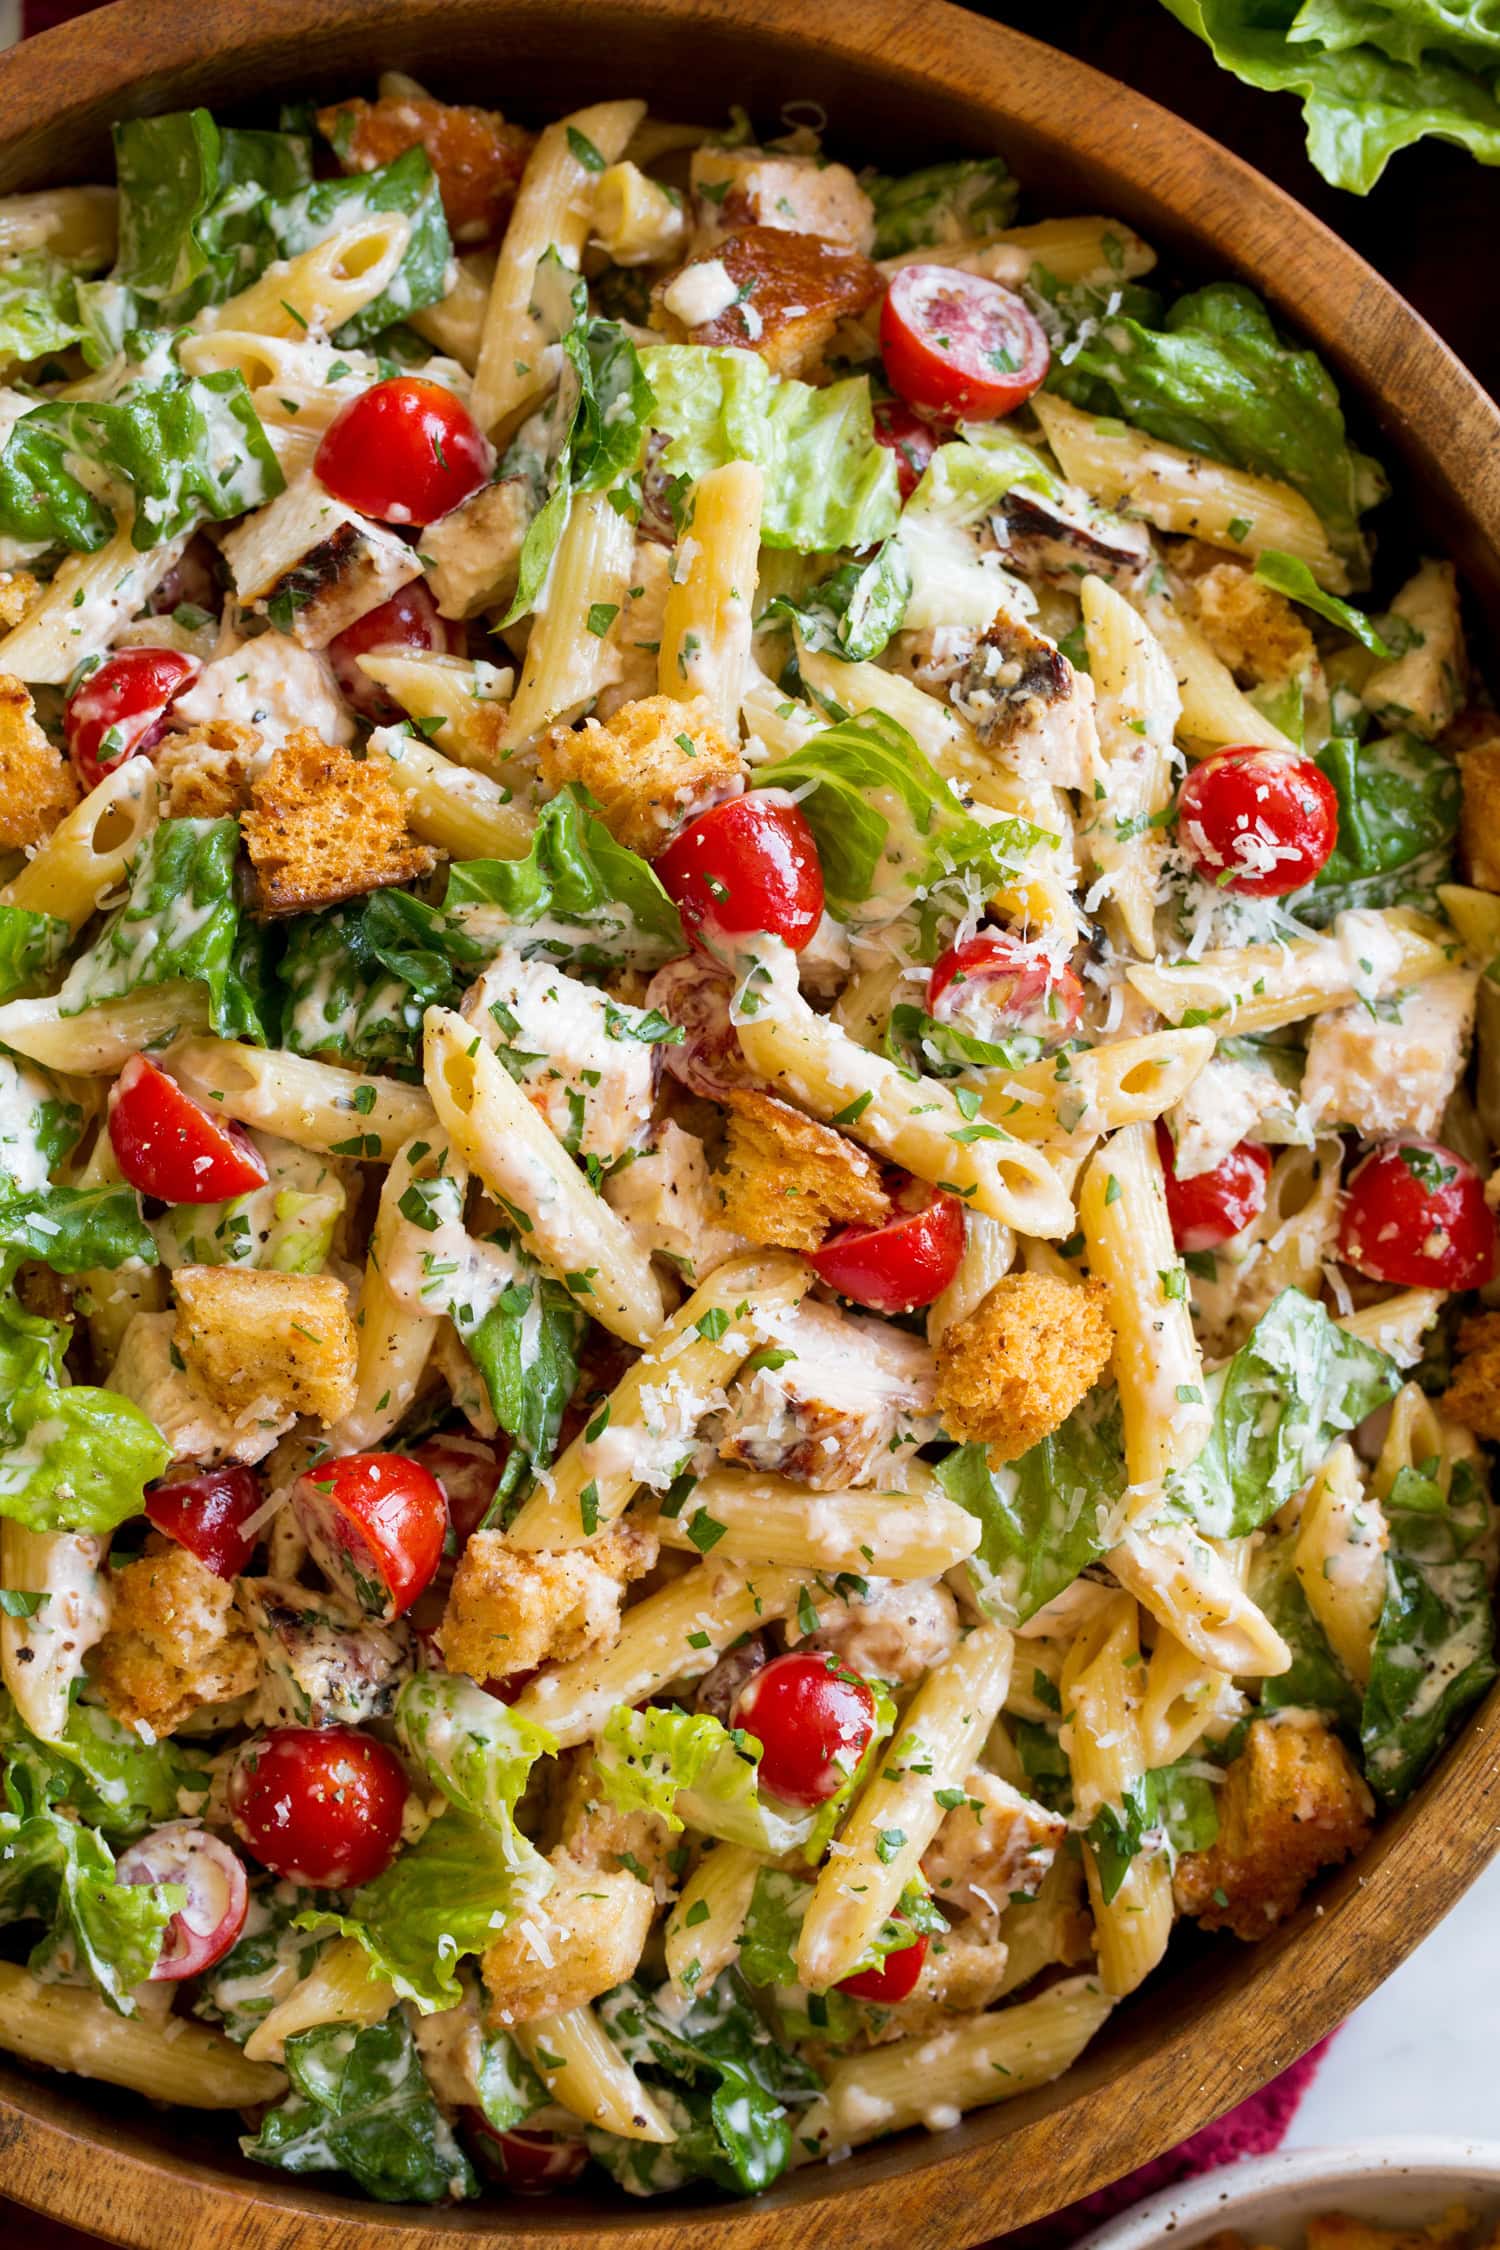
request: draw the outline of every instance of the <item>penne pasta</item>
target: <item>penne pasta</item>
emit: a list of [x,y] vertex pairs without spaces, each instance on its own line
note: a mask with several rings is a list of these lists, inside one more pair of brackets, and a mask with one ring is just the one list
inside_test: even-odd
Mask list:
[[664,1926],[664,1951],[669,1981],[684,1996],[705,1988],[738,1957],[738,1944],[763,1859],[745,1847],[721,1841],[706,1852],[684,1886]]
[[1102,899],[1106,924],[1118,941],[1144,959],[1155,958],[1155,900],[1167,841],[1161,823],[1172,798],[1173,737],[1180,712],[1180,700],[1170,664],[1150,628],[1111,586],[1091,574],[1081,581],[1080,591],[1098,734],[1094,816],[1084,832],[1084,843],[1096,877],[1089,900]]
[[132,857],[157,818],[158,793],[150,760],[140,757],[117,764],[62,821],[0,895],[0,903],[55,916],[76,931],[98,910],[101,900],[119,884]]
[[207,1029],[208,996],[201,986],[173,982],[137,990],[66,1016],[55,997],[13,1000],[0,1007],[0,1044],[50,1068],[82,1077],[119,1071],[133,1053],[159,1050],[174,1041]]
[[686,701],[703,698],[725,728],[736,726],[751,657],[751,631],[757,575],[764,480],[759,466],[734,460],[706,474],[695,487],[689,519],[678,542],[666,598],[658,663],[660,693]]
[[370,1076],[282,1051],[259,1050],[237,1042],[194,1038],[172,1051],[171,1071],[204,1106],[306,1148],[331,1154],[389,1163],[414,1135],[435,1130],[434,1105],[422,1090],[389,1078]]
[[555,2103],[592,2126],[629,2140],[668,2145],[677,2137],[657,2103],[611,2039],[590,2007],[584,2005],[561,2015],[544,2017],[514,2027],[511,2034]]
[[[1103,1810],[1121,1808],[1147,1771],[1138,1710],[1140,1655],[1136,1601],[1122,1591],[1079,1633],[1062,1673],[1063,1735],[1073,1781],[1076,1820],[1086,1829]],[[1100,1978],[1106,1992],[1118,1998],[1134,1990],[1158,1963],[1166,1948],[1174,1912],[1169,1861],[1164,1853],[1136,1852],[1113,1890],[1104,1882],[1098,1854],[1086,1835],[1082,1850],[1098,1945]]]
[[713,1550],[727,1559],[780,1565],[833,1575],[845,1571],[899,1581],[935,1577],[956,1566],[977,1548],[981,1534],[978,1519],[946,1498],[930,1474],[914,1463],[907,1487],[890,1491],[867,1489],[815,1493],[779,1475],[723,1469],[699,1477],[680,1515],[661,1514],[657,1526],[662,1545],[692,1552],[699,1546],[693,1530],[704,1514],[723,1531]]
[[43,1982],[18,1965],[0,1961],[0,2045],[28,2060],[58,2071],[82,2073],[159,2101],[176,2102],[188,2108],[236,2110],[274,2101],[286,2088],[285,2076],[277,2067],[248,2058],[217,2030],[186,2017],[122,2016],[91,1988]]
[[509,719],[507,739],[512,748],[530,742],[554,724],[571,722],[591,705],[608,679],[613,654],[605,635],[594,630],[590,621],[606,610],[612,619],[625,604],[634,561],[635,526],[611,506],[608,493],[575,493],[551,565],[544,602],[535,618]]
[[1127,973],[1136,990],[1172,1023],[1212,1022],[1218,1035],[1268,1031],[1359,999],[1374,1001],[1419,983],[1450,963],[1454,944],[1439,925],[1409,908],[1351,910],[1338,916],[1331,930],[1318,935],[1207,953],[1193,962],[1134,965]]

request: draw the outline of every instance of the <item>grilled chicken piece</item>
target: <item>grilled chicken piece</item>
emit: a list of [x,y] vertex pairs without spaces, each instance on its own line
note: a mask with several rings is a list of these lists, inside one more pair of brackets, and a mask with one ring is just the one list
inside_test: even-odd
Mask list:
[[775,1323],[774,1344],[795,1355],[779,1367],[765,1367],[730,1388],[728,1413],[719,1433],[719,1457],[754,1468],[783,1474],[819,1490],[841,1489],[887,1476],[902,1455],[935,1435],[933,1358],[925,1342],[879,1322],[846,1315],[806,1300]]
[[1033,490],[1018,486],[1002,497],[989,517],[989,534],[1009,567],[1028,578],[1039,578],[1066,591],[1075,591],[1080,577],[1090,572],[1113,583],[1150,565],[1153,550],[1147,528],[1093,506],[1082,493],[1068,490],[1064,501],[1055,503]]
[[1002,611],[979,639],[963,671],[950,688],[950,701],[1008,770],[1056,787],[1084,789],[1092,774],[1097,741],[1094,718],[1092,683],[1079,676],[1052,640]]
[[720,149],[703,145],[693,153],[690,182],[699,229],[697,247],[750,226],[805,233],[868,255],[875,239],[873,203],[847,167],[812,156],[771,152],[757,148]]

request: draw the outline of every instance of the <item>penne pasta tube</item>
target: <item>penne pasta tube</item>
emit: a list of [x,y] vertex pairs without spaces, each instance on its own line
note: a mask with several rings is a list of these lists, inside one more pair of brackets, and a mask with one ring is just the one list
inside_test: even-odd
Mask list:
[[193,1038],[171,1052],[171,1073],[207,1107],[311,1150],[391,1163],[402,1146],[415,1135],[435,1130],[436,1118],[431,1101],[422,1090],[393,1079],[359,1073],[278,1050],[260,1050],[238,1042]]
[[[1076,1821],[1086,1828],[1103,1808],[1120,1808],[1147,1771],[1137,1706],[1141,1664],[1136,1601],[1121,1592],[1084,1628],[1070,1652],[1062,1674],[1063,1739],[1072,1771]],[[1174,1913],[1169,1859],[1165,1852],[1136,1851],[1113,1893],[1107,1893],[1096,1852],[1086,1836],[1083,1846],[1085,1872],[1095,1924],[1101,1980],[1106,1992],[1119,1997],[1135,1989],[1158,1963],[1166,1949]]]
[[[512,800],[512,791],[486,774],[449,759],[414,736],[379,729],[370,739],[367,756],[406,800],[408,825],[417,836],[459,860],[484,857],[519,858],[528,852],[535,824],[534,815]],[[361,659],[363,667],[387,661]]]
[[193,326],[200,334],[232,329],[295,341],[304,336],[327,337],[383,294],[395,276],[411,239],[411,222],[400,213],[372,213],[288,259],[273,262],[254,283],[220,305],[207,307],[196,316]]
[[1360,1690],[1368,1686],[1376,1634],[1387,1591],[1385,1552],[1389,1537],[1384,1511],[1373,1494],[1367,1494],[1353,1447],[1345,1443],[1336,1446],[1307,1489],[1293,1549],[1293,1565],[1305,1598],[1340,1663]]
[[511,2035],[541,2079],[552,2101],[589,2124],[629,2140],[668,2145],[677,2137],[657,2103],[599,2021],[592,2008],[585,2005],[567,2012],[512,2027]]
[[142,987],[69,1016],[62,1014],[56,997],[14,1000],[0,1007],[0,1044],[48,1067],[80,1077],[117,1073],[133,1053],[160,1049],[175,1040],[207,1029],[209,997],[202,986],[174,982]]
[[1094,575],[1082,579],[1080,595],[1095,702],[1098,743],[1093,809],[1083,840],[1097,879],[1089,898],[1102,897],[1105,919],[1117,941],[1145,960],[1155,957],[1155,908],[1167,837],[1159,823],[1172,798],[1173,737],[1181,708],[1172,668],[1150,628],[1112,587]]
[[24,621],[0,639],[0,673],[9,673],[28,685],[66,683],[83,655],[112,642],[117,632],[146,605],[152,592],[179,560],[188,542],[189,532],[142,552],[132,545],[130,522],[122,518],[113,537],[94,553],[67,555]]
[[683,1888],[664,1926],[664,1950],[669,1981],[686,1996],[707,1988],[738,1956],[738,1941],[764,1859],[746,1847],[722,1841],[706,1852]]
[[1152,1122],[1179,1101],[1213,1056],[1216,1035],[1207,1026],[1192,1029],[1154,1032],[1022,1066],[984,1089],[980,1111],[1017,1138],[1041,1140],[1059,1136],[1094,1139],[1132,1124]]
[[772,1568],[747,1573],[741,1565],[725,1568],[706,1561],[625,1610],[617,1641],[546,1671],[526,1688],[513,1706],[517,1713],[548,1729],[563,1749],[598,1735],[616,1704],[643,1702],[671,1681],[696,1678],[711,1667],[721,1651],[740,1636],[791,1612],[806,1582],[806,1573]]
[[1416,1288],[1402,1291],[1336,1321],[1338,1328],[1387,1352],[1401,1367],[1409,1366],[1421,1356],[1422,1338],[1435,1323],[1446,1299],[1447,1292]]
[[324,2024],[341,2023],[364,2027],[381,2022],[396,2004],[397,1995],[391,1981],[372,1970],[370,1959],[357,1937],[338,1937],[320,1953],[311,1970],[295,1984],[257,2024],[244,2045],[246,2057],[255,2062],[282,2062],[287,2038]]
[[551,564],[544,601],[539,604],[527,645],[521,678],[510,711],[507,739],[512,748],[533,740],[552,724],[570,722],[590,706],[607,681],[614,657],[607,635],[593,631],[589,620],[602,610],[616,616],[626,601],[634,562],[635,528],[629,518],[616,512],[605,492],[575,493]]
[[1014,1231],[977,1212],[967,1215],[964,1247],[955,1276],[929,1307],[926,1324],[927,1341],[935,1346],[947,1328],[973,1311],[999,1279],[1011,1270],[1015,1260],[1016,1246]]
[[664,609],[658,668],[659,692],[682,700],[705,699],[724,728],[733,736],[749,670],[764,486],[763,471],[756,464],[737,459],[705,474],[695,487],[690,520],[677,544]]
[[1416,984],[1452,963],[1455,942],[1443,927],[1409,908],[1351,910],[1338,916],[1331,930],[1314,936],[1206,953],[1194,962],[1136,964],[1127,971],[1131,983],[1170,1023],[1213,1023],[1216,1033],[1268,1031],[1359,999],[1373,1001]]
[[453,285],[439,302],[407,315],[410,325],[438,350],[472,373],[476,369],[497,258],[493,251],[478,251],[461,256],[455,263]]
[[687,235],[687,219],[682,199],[644,173],[635,162],[627,159],[610,166],[598,179],[594,202],[594,237],[615,265],[628,266],[664,263],[679,254]]
[[1144,618],[1173,671],[1182,709],[1177,731],[1195,752],[1206,753],[1227,745],[1255,745],[1290,752],[1296,747],[1247,697],[1197,628],[1165,593],[1144,593],[1138,584],[1127,583],[1120,591]]
[[0,197],[0,258],[9,260],[41,249],[64,261],[98,269],[113,263],[117,244],[117,190],[102,186],[68,186]]
[[607,1403],[569,1445],[508,1527],[512,1545],[552,1551],[582,1545],[624,1513],[642,1480],[641,1468],[660,1467],[662,1435],[652,1420],[670,1415],[674,1439],[684,1452],[690,1450],[697,1421],[766,1335],[765,1320],[798,1304],[813,1282],[812,1268],[789,1254],[763,1251],[725,1260],[680,1306],[616,1385]]
[[0,895],[3,903],[66,920],[75,932],[94,914],[102,898],[120,883],[129,862],[157,818],[158,791],[150,758],[126,759],[105,774],[93,790],[69,812]]
[[510,1211],[524,1237],[526,1249],[582,1299],[591,1315],[624,1340],[644,1348],[662,1327],[665,1307],[649,1256],[616,1213],[589,1184],[547,1124],[475,1031],[453,1012],[433,1007],[426,1016],[424,1077],[438,1118],[471,1170]]
[[987,1624],[973,1629],[945,1661],[929,1672],[907,1710],[899,1737],[880,1759],[848,1815],[817,1882],[801,1928],[797,1954],[799,1976],[810,1991],[825,1992],[856,1968],[909,1883],[920,1879],[920,1862],[945,1816],[939,1796],[965,1782],[1004,1703],[1011,1673],[1013,1638],[1004,1627]]
[[418,1394],[440,1325],[440,1317],[415,1311],[397,1301],[384,1276],[392,1242],[402,1222],[399,1205],[415,1181],[437,1176],[437,1151],[419,1138],[406,1143],[394,1158],[383,1183],[355,1318],[358,1356],[355,1404],[343,1422],[330,1433],[329,1443],[335,1455],[368,1451],[400,1423]]
[[[453,760],[459,768],[491,772],[504,762],[503,741],[510,717],[509,700],[514,684],[513,670],[450,655],[397,652],[358,657],[359,669],[389,692],[420,729],[422,740],[441,761]],[[381,730],[381,752],[391,763],[406,762],[398,753],[402,738]]]
[[703,1514],[723,1528],[713,1547],[723,1558],[801,1568],[809,1572],[869,1574],[897,1581],[937,1577],[972,1554],[980,1541],[979,1519],[946,1498],[929,1471],[913,1463],[908,1487],[899,1490],[853,1489],[817,1492],[775,1473],[720,1469],[699,1478],[679,1515],[662,1514],[656,1526],[662,1545],[691,1552],[699,1546],[693,1530]]
[[85,1987],[42,1982],[14,1963],[0,1962],[0,2046],[29,2061],[121,2086],[154,2100],[201,2109],[239,2109],[275,2101],[286,2089],[286,2079],[278,2067],[248,2058],[218,2030],[185,2016],[172,2016],[167,2023],[143,2013],[128,2018],[117,2013],[99,1993]]

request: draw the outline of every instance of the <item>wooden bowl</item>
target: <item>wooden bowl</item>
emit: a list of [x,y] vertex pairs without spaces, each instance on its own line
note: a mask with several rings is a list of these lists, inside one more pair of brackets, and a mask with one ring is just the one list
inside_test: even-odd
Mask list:
[[[960,151],[1005,153],[1036,212],[1115,212],[1202,279],[1238,273],[1324,354],[1404,482],[1420,524],[1459,562],[1482,606],[1500,623],[1500,415],[1432,331],[1352,251],[1253,170],[1140,96],[1041,45],[933,0],[241,0],[120,0],[0,61],[0,191],[107,175],[109,120],[201,102],[229,108],[267,93],[365,90],[380,67],[404,67],[442,92],[543,118],[610,94],[640,93],[663,115],[717,118],[732,100],[773,119],[789,98],[823,102],[835,144],[893,165]],[[240,2162],[231,2119],[159,2112],[108,2089],[6,2066],[0,2074],[0,2189],[35,2208],[144,2250],[352,2250],[353,2243],[430,2250],[501,2237],[516,2250],[738,2249],[951,2250],[1050,2212],[1139,2165],[1246,2096],[1341,2021],[1443,1916],[1490,1857],[1500,1827],[1500,1691],[1495,1692],[1410,1804],[1287,1924],[1254,1949],[1183,1933],[1168,1963],[1059,2083],[935,2136],[909,2136],[794,2175],[752,2204],[691,2197],[653,2206],[618,2195],[421,2210],[384,2208]]]

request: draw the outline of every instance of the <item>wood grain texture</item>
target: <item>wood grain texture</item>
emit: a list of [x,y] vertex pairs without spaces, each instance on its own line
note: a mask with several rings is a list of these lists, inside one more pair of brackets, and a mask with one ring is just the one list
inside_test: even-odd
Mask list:
[[[385,67],[406,67],[444,91],[538,118],[608,93],[644,92],[662,114],[720,116],[731,99],[771,117],[792,96],[824,102],[834,146],[896,165],[962,149],[1001,148],[1025,183],[1033,210],[1113,209],[1202,278],[1236,271],[1327,355],[1408,486],[1420,522],[1459,559],[1492,618],[1500,622],[1500,418],[1473,379],[1425,324],[1333,234],[1241,162],[1131,91],[1017,34],[926,0],[413,0],[217,0],[196,8],[122,0],[0,62],[0,189],[106,175],[109,119],[202,101],[240,108],[265,91],[346,91]],[[223,2124],[161,2114],[106,2089],[0,2070],[0,2189],[32,2208],[146,2250],[352,2250],[355,2243],[433,2250],[500,2237],[520,2250],[617,2249],[950,2250],[1053,2210],[1153,2156],[1248,2094],[1341,2020],[1447,1911],[1491,1855],[1500,1826],[1500,1690],[1407,1808],[1285,1927],[1254,1950],[1185,1933],[1165,1970],[1124,2008],[1064,2082],[935,2137],[875,2146],[833,2170],[808,2169],[751,2205],[685,2199],[665,2208],[600,2197],[423,2212],[385,2209],[247,2166],[227,2150]]]

